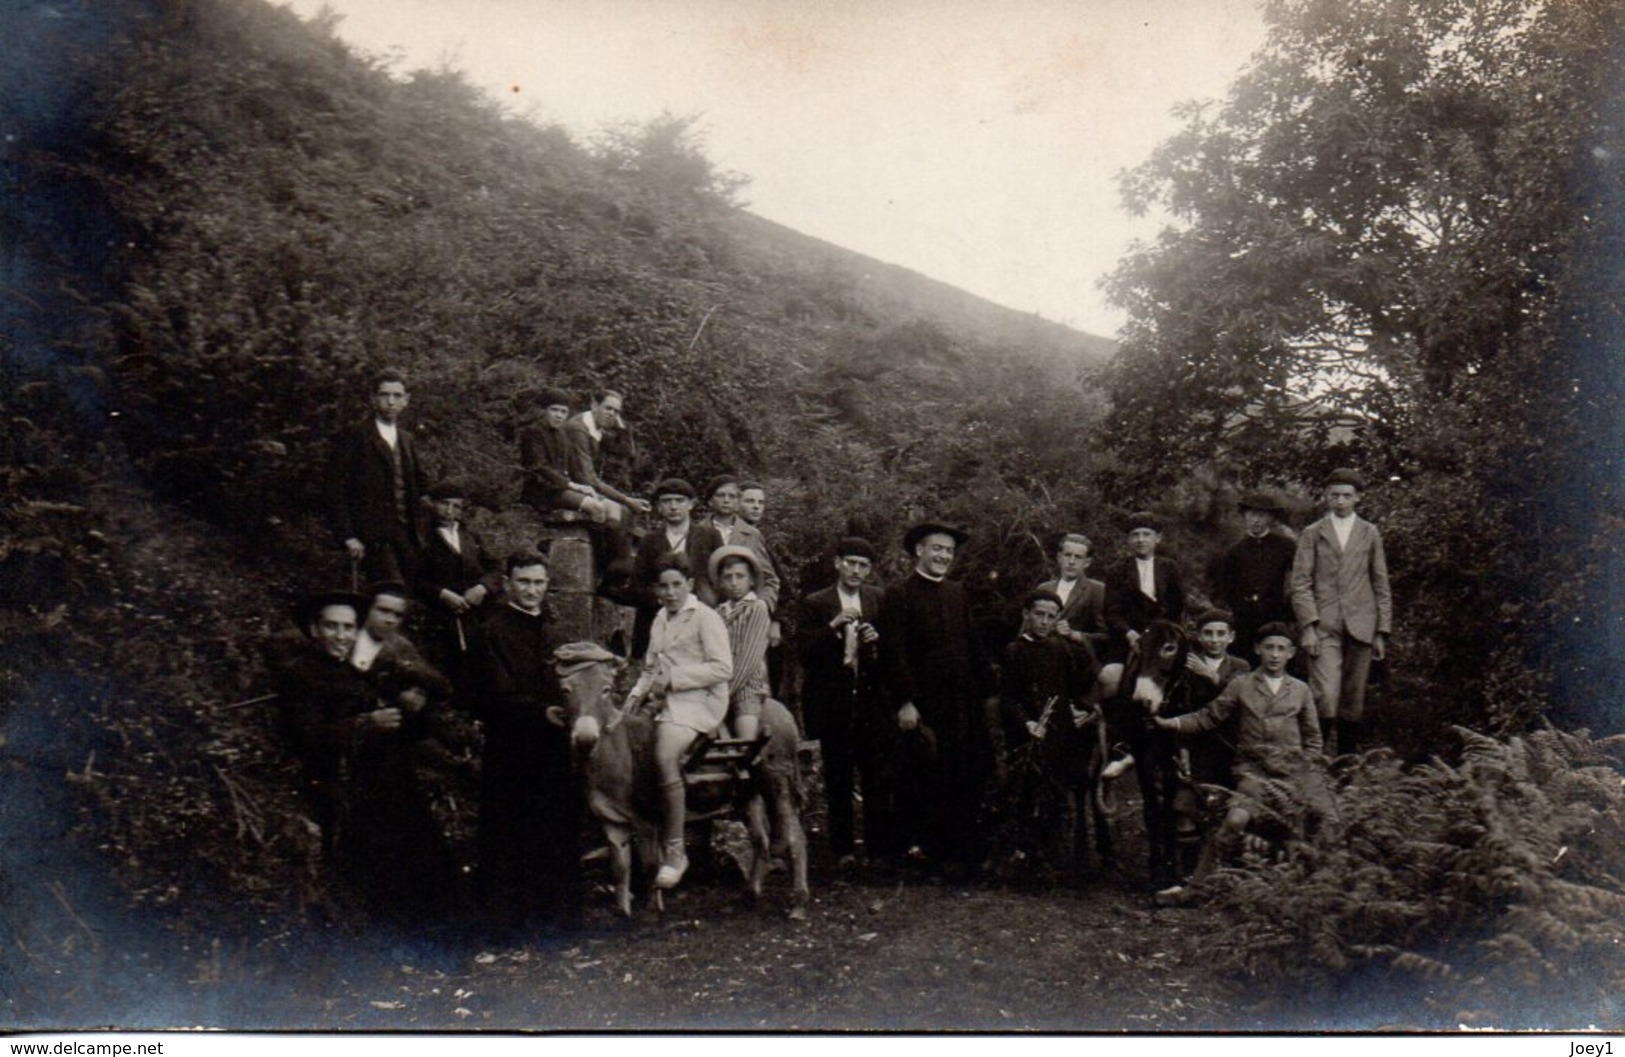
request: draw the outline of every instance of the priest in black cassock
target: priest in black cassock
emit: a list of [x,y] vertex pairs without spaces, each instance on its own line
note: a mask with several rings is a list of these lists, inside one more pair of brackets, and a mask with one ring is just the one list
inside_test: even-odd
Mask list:
[[905,739],[927,729],[934,740],[934,755],[923,782],[920,837],[927,860],[951,880],[966,876],[978,868],[985,850],[980,817],[984,790],[994,767],[1001,733],[994,674],[973,632],[968,601],[963,585],[945,579],[966,533],[957,527],[923,521],[905,533],[903,545],[915,560],[914,573],[887,588],[881,604],[879,639],[892,702],[897,705],[897,721]]
[[563,694],[553,667],[554,632],[544,603],[550,570],[541,555],[519,552],[506,560],[505,600],[478,629],[470,651],[477,692],[474,712],[485,723],[478,839],[481,902],[493,931],[501,938],[523,939],[540,930],[567,931],[580,926],[582,906],[580,859],[582,792],[572,767],[569,731],[564,727]]

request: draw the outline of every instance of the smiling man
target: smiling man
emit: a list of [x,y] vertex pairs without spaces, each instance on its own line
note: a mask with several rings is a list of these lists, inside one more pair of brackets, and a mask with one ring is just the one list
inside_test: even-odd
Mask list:
[[913,573],[887,589],[882,602],[879,634],[897,726],[904,738],[927,730],[926,744],[935,743],[922,777],[918,821],[902,820],[901,825],[916,824],[924,858],[950,880],[961,880],[974,871],[982,859],[983,843],[978,820],[982,790],[993,768],[1001,735],[993,672],[975,636],[964,586],[945,579],[967,534],[956,526],[929,521],[912,526],[904,536],[903,547],[914,559]]

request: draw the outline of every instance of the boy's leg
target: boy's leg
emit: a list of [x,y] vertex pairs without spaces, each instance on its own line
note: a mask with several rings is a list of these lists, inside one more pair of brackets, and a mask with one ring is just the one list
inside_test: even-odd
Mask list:
[[662,864],[656,877],[656,887],[673,888],[685,873],[688,864],[684,844],[684,833],[686,822],[686,792],[681,773],[681,757],[696,736],[694,731],[671,722],[657,722],[655,744],[656,762],[661,781],[661,794],[663,806],[662,841]]
[[1324,755],[1334,757],[1338,753],[1336,721],[1340,711],[1344,661],[1344,635],[1340,632],[1328,632],[1317,629],[1319,652],[1310,662],[1310,685],[1316,705],[1322,734]]
[[1365,694],[1372,658],[1372,645],[1348,638],[1345,644],[1338,719],[1341,752],[1350,753],[1358,751],[1359,730],[1363,719]]

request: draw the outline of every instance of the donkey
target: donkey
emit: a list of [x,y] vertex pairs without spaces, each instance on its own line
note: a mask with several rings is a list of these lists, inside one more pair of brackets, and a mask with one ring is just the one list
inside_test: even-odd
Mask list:
[[1125,746],[1132,756],[1141,795],[1149,848],[1149,865],[1153,888],[1159,889],[1179,881],[1178,812],[1185,798],[1179,796],[1184,785],[1176,736],[1156,729],[1153,720],[1157,715],[1177,715],[1190,710],[1186,663],[1190,648],[1189,636],[1179,624],[1156,620],[1138,640],[1125,664],[1109,664],[1102,669],[1096,691],[1103,703],[1108,744]]
[[[593,642],[576,642],[557,647],[553,656],[565,699],[565,721],[572,733],[572,743],[584,767],[589,809],[601,820],[611,853],[617,908],[624,916],[632,916],[632,839],[637,838],[636,854],[648,876],[656,908],[663,910],[662,896],[651,880],[660,863],[657,834],[660,811],[659,781],[653,754],[653,718],[620,710],[614,683],[625,661]],[[797,757],[799,737],[794,718],[780,702],[767,700],[762,711],[762,736],[767,742],[744,780],[689,786],[689,822],[705,821],[727,815],[742,815],[752,842],[752,863],[747,875],[751,897],[759,901],[774,849],[782,850],[789,860],[793,885],[790,919],[805,921],[810,898],[807,880],[807,845],[800,815],[804,801]]]

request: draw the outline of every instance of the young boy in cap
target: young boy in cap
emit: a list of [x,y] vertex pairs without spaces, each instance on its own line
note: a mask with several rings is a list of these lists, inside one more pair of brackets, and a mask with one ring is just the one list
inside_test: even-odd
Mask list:
[[1354,470],[1338,469],[1327,477],[1324,495],[1329,514],[1307,527],[1299,538],[1291,571],[1292,604],[1301,629],[1301,642],[1310,659],[1310,684],[1317,700],[1328,755],[1357,751],[1368,675],[1372,660],[1382,660],[1392,628],[1392,602],[1388,570],[1380,533],[1374,524],[1355,516],[1362,489],[1361,478]]
[[1123,660],[1138,638],[1158,619],[1179,623],[1183,620],[1185,600],[1182,576],[1176,563],[1157,555],[1163,527],[1161,519],[1149,511],[1139,511],[1130,515],[1127,522],[1128,555],[1108,569],[1105,578],[1105,615],[1110,636],[1109,651],[1113,660]]
[[838,542],[834,559],[837,584],[809,594],[802,600],[797,644],[803,671],[803,717],[808,737],[819,740],[829,815],[829,840],[839,865],[856,860],[854,781],[862,782],[864,851],[874,861],[899,853],[892,823],[892,790],[885,778],[888,748],[896,738],[896,720],[887,710],[881,680],[879,618],[882,592],[868,583],[877,556],[873,547],[865,538],[847,537]]
[[1257,629],[1267,622],[1292,622],[1292,612],[1288,596],[1288,582],[1296,548],[1294,541],[1276,530],[1284,512],[1278,500],[1268,494],[1254,491],[1244,495],[1238,505],[1243,517],[1245,536],[1225,551],[1215,571],[1214,585],[1216,598],[1231,609],[1237,639],[1244,644],[1255,641]]

